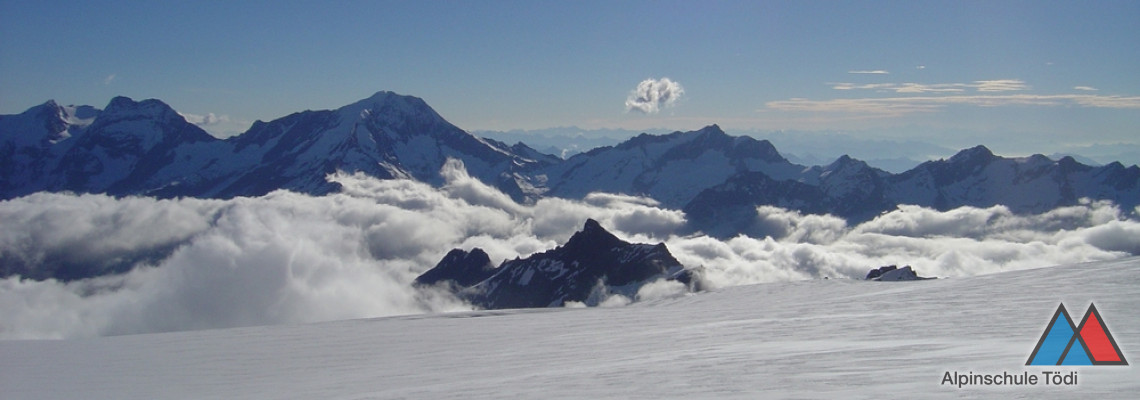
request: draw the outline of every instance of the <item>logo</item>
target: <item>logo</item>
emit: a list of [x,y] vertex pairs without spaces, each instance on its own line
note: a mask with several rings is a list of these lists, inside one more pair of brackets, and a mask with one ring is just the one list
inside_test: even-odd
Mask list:
[[1090,305],[1079,325],[1075,325],[1064,305],[1060,304],[1025,365],[1044,366],[1054,366],[1058,365],[1071,366],[1129,365],[1115,340],[1109,331],[1095,305]]

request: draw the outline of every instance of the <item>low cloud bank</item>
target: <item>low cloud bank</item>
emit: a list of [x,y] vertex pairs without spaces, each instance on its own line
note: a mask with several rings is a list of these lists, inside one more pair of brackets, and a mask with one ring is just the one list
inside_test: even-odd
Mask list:
[[[757,208],[756,219],[779,234],[763,238],[741,236],[724,241],[701,235],[678,236],[686,224],[683,212],[661,208],[654,200],[632,196],[596,193],[579,200],[548,198],[526,206],[469,176],[460,162],[450,162],[442,172],[447,182],[439,188],[407,180],[377,180],[361,175],[340,174],[329,177],[343,186],[343,192],[320,197],[280,191],[260,197],[225,200],[126,198],[41,193],[0,203],[0,263],[43,269],[65,264],[72,268],[98,268],[126,263],[135,267],[127,273],[61,282],[12,276],[0,281],[0,338],[60,338],[317,321],[471,309],[450,294],[411,287],[414,277],[433,266],[450,248],[484,248],[495,262],[546,250],[565,242],[590,217],[626,240],[665,244],[687,267],[703,267],[706,283],[714,288],[774,281],[820,278],[860,278],[870,268],[889,264],[912,265],[925,276],[951,277],[1140,255],[1140,224],[1107,202],[1088,202],[1038,215],[1017,216],[1004,207],[964,208],[943,212],[908,205],[852,228],[841,219],[767,207]],[[662,283],[644,288],[637,300],[678,294],[681,288]]]

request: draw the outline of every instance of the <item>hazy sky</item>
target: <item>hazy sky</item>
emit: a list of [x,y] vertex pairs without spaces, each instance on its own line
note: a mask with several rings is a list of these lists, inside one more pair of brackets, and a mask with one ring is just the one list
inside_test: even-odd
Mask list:
[[[385,89],[421,97],[452,122],[465,129],[533,129],[557,126],[692,129],[716,122],[727,129],[841,130],[908,136],[954,146],[998,142],[1082,144],[1140,142],[1140,2],[952,1],[855,2],[821,1],[770,2],[510,1],[0,1],[0,114],[17,113],[47,100],[104,107],[113,95],[161,99],[192,118],[212,117],[211,132],[242,131],[254,120],[271,120],[299,110],[336,108]],[[646,99],[639,103],[634,92],[640,86]]]

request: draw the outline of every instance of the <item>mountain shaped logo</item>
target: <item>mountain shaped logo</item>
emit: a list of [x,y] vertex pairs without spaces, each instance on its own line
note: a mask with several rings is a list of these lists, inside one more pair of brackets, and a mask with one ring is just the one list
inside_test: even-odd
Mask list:
[[1060,304],[1025,365],[1057,365],[1078,366],[1129,365],[1115,340],[1109,331],[1095,305],[1091,303],[1079,326],[1075,325],[1063,304]]

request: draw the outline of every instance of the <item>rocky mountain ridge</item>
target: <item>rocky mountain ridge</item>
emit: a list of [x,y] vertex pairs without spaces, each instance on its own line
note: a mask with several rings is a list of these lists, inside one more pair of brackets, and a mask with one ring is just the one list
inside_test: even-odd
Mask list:
[[435,285],[442,284],[472,304],[485,309],[524,308],[562,306],[569,302],[579,302],[592,307],[615,293],[633,299],[640,287],[658,279],[677,280],[687,283],[693,282],[694,272],[687,270],[672,255],[663,242],[655,245],[630,243],[618,238],[591,219],[563,245],[551,250],[526,257],[503,261],[498,267],[492,267],[484,250],[476,248],[469,252],[459,249],[452,250],[433,268],[418,277],[416,283],[422,285]]
[[18,115],[0,116],[0,200],[42,191],[64,191],[121,195],[221,198],[262,195],[280,189],[319,195],[339,190],[326,176],[336,172],[359,172],[381,179],[413,179],[441,186],[440,170],[449,158],[462,161],[469,174],[524,203],[546,196],[580,198],[597,191],[652,197],[664,207],[685,210],[693,230],[722,235],[762,233],[752,227],[756,206],[773,205],[806,213],[833,214],[858,223],[905,203],[943,210],[963,206],[986,207],[1001,204],[1018,213],[1035,213],[1078,203],[1082,198],[1113,201],[1128,213],[1140,202],[1140,167],[1112,163],[1097,167],[1085,165],[1068,156],[1055,161],[1040,155],[1021,158],[999,157],[983,146],[966,149],[947,159],[929,161],[901,174],[891,174],[844,155],[829,165],[807,167],[787,161],[769,141],[728,135],[715,124],[695,131],[656,135],[642,134],[614,146],[600,147],[564,160],[542,153],[521,143],[512,145],[477,137],[449,123],[420,98],[379,91],[373,96],[333,110],[299,112],[267,122],[257,121],[246,133],[223,140],[212,137],[160,101],[116,97],[102,111],[88,106],[61,106],[52,100]]

